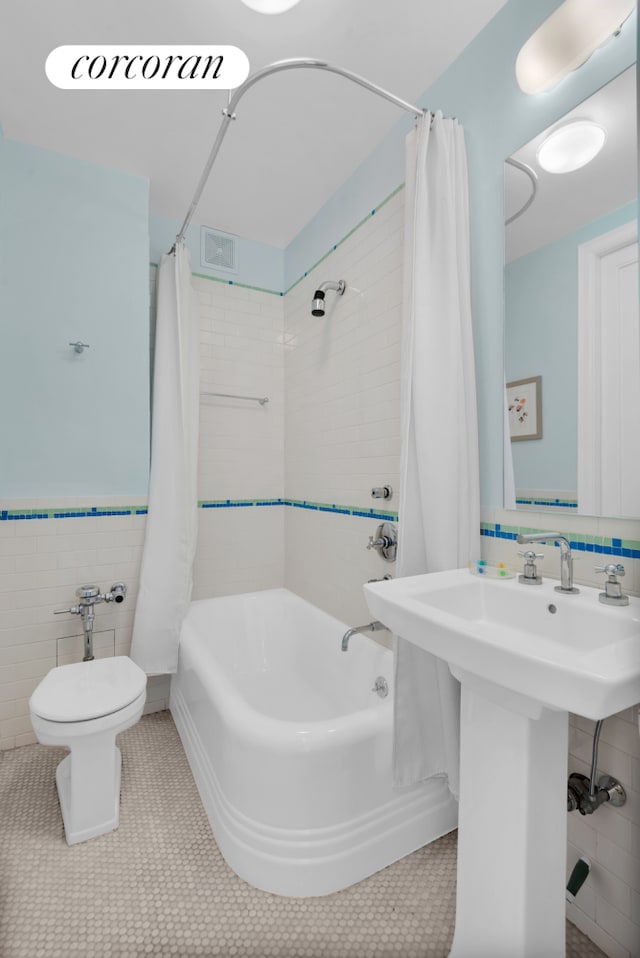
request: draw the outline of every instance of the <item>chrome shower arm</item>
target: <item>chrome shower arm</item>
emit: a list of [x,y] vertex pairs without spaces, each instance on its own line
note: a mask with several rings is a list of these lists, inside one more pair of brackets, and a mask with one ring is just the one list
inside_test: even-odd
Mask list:
[[357,74],[319,59],[305,58],[292,58],[273,63],[255,73],[236,89],[227,106],[222,112],[223,119],[195,192],[190,206],[176,239],[174,247],[184,241],[186,232],[197,207],[214,163],[225,137],[231,120],[235,119],[235,108],[246,92],[258,82],[269,75],[293,69],[319,69],[339,75],[365,88],[415,116],[424,114],[425,110],[404,100]]

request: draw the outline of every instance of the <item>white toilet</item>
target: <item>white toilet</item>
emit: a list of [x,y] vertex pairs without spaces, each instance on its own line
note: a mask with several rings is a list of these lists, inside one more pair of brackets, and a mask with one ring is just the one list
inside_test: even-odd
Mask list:
[[67,844],[79,843],[116,829],[119,823],[121,753],[115,742],[116,735],[134,725],[141,717],[146,697],[146,675],[129,657],[119,656],[56,667],[51,670],[34,691],[29,702],[31,722],[40,744],[67,746],[71,751],[57,767],[56,779]]

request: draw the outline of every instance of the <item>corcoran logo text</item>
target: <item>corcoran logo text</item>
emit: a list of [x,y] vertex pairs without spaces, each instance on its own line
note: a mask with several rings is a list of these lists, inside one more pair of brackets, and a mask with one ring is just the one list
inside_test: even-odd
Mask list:
[[235,46],[132,46],[66,45],[55,48],[49,55],[45,65],[46,75],[52,84],[62,89],[118,90],[145,89],[155,90],[180,89],[192,90],[215,89],[234,89],[245,81],[249,73],[249,61],[244,52]]

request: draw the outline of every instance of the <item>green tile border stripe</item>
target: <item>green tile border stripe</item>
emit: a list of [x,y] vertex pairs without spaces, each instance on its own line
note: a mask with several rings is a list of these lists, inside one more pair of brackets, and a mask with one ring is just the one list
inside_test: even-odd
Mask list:
[[228,508],[264,507],[280,505],[294,508],[345,515],[379,519],[383,521],[397,521],[397,512],[357,506],[351,506],[332,503],[332,504],[307,500],[301,500],[285,498],[272,498],[274,499],[208,500],[199,502],[198,507],[205,509]]
[[286,295],[290,292],[345,242],[358,230],[364,225],[405,187],[404,181],[388,195],[361,220],[318,259],[313,265],[303,272],[304,273],[286,289],[284,295]]
[[[328,250],[296,280],[283,292],[244,283],[222,277],[213,276],[192,271],[193,276],[227,285],[260,292],[281,297],[285,296],[290,292],[356,232],[363,226],[405,187],[404,181],[388,195]],[[151,267],[158,268],[158,263],[150,262]]]
[[147,515],[147,505],[133,506],[108,506],[90,507],[50,508],[44,507],[32,509],[0,509],[0,521],[45,519],[86,518]]
[[[394,511],[324,502],[277,497],[250,499],[201,500],[197,504],[200,509],[261,507],[282,506],[320,512],[376,519],[383,521],[397,521],[398,513]],[[107,506],[85,508],[79,507],[66,508],[0,509],[0,521],[11,521],[76,518],[95,518],[121,516],[143,516],[147,514],[147,505],[127,506]],[[592,535],[564,531],[573,551],[640,559],[640,541],[618,537]],[[480,526],[481,536],[515,541],[519,533],[527,534],[540,533],[546,531],[526,526],[516,526],[482,522]]]
[[222,277],[216,277],[194,272],[192,272],[192,276],[220,283],[224,285],[237,287],[264,293],[280,297],[284,296],[283,292],[240,282],[233,280],[226,279]]
[[[199,500],[198,508],[203,509],[283,506],[325,512],[395,521],[397,520],[397,512],[379,509],[303,500],[297,500],[279,497],[257,499]],[[147,505],[138,506],[107,506],[84,508],[80,507],[60,508],[10,509],[0,509],[0,521],[78,518],[91,518],[121,516],[132,516],[147,515]]]
[[[280,297],[284,296],[283,291],[274,290],[254,285],[244,283],[233,280],[192,271],[192,276],[219,283],[224,285],[237,287],[264,293]],[[158,268],[159,264],[152,261],[148,264],[154,268]]]
[[568,508],[577,510],[578,504],[577,499],[565,499],[549,497],[549,498],[534,496],[526,496],[516,495],[516,505],[540,506],[552,508]]
[[[573,552],[578,553],[584,552],[594,554],[640,559],[640,541],[623,539],[621,537],[599,536],[565,531],[561,533],[568,539]],[[481,536],[517,541],[518,534],[540,534],[547,531],[526,526],[506,526],[500,523],[489,523],[481,522]]]

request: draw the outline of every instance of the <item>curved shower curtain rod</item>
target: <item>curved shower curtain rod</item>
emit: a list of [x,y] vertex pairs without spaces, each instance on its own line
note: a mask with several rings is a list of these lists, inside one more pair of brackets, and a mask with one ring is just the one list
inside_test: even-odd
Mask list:
[[509,225],[530,208],[537,194],[538,184],[538,178],[536,172],[528,165],[511,157],[507,157],[504,162],[525,173],[529,179],[531,185],[532,191],[530,195],[521,208],[505,220],[505,226]]
[[346,78],[380,96],[415,116],[425,114],[425,110],[399,98],[383,88],[352,72],[322,60],[306,58],[293,58],[275,62],[251,75],[243,84],[238,87],[230,99],[227,107],[222,110],[223,119],[195,192],[190,206],[172,249],[184,241],[186,231],[194,214],[231,120],[236,118],[235,109],[242,96],[259,81],[269,75],[292,69],[305,68],[325,70]]

